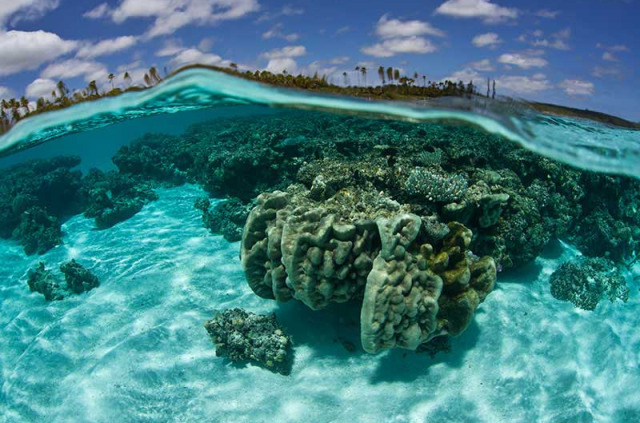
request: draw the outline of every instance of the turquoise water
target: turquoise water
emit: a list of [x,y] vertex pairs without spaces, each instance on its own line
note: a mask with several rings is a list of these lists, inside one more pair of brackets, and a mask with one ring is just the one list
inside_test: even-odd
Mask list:
[[[0,240],[0,420],[10,422],[197,422],[202,421],[279,422],[629,422],[640,421],[640,332],[640,267],[635,261],[640,241],[638,163],[640,133],[585,121],[536,115],[514,104],[452,103],[409,105],[323,97],[275,89],[205,71],[187,71],[149,91],[83,104],[23,121],[0,140],[7,153],[1,160],[0,207],[5,223],[17,219]],[[279,302],[256,295],[248,282],[240,256],[243,222],[214,226],[193,203],[208,196],[213,217],[229,197],[237,197],[247,211],[256,208],[255,197],[297,184],[305,185],[310,194],[288,189],[296,208],[316,207],[349,223],[353,213],[377,219],[381,209],[393,216],[409,213],[448,222],[465,216],[449,211],[448,204],[501,204],[474,212],[463,223],[474,232],[468,257],[487,256],[497,264],[497,284],[477,308],[464,332],[449,338],[450,350],[431,355],[398,348],[367,354],[361,344],[363,293],[314,312],[306,300]],[[257,314],[273,312],[294,343],[290,375],[275,373],[253,361],[237,363],[218,355],[203,325],[216,311],[238,307]],[[601,297],[592,311],[552,294],[550,276],[565,263],[581,263],[583,255],[603,259],[622,276],[629,292],[626,301]],[[73,258],[100,279],[100,287],[53,302],[28,288],[29,271],[42,262],[53,272]],[[57,156],[79,156],[80,161],[43,171],[45,161]],[[91,167],[113,172],[116,182],[88,178]],[[50,220],[27,224],[38,207]]]

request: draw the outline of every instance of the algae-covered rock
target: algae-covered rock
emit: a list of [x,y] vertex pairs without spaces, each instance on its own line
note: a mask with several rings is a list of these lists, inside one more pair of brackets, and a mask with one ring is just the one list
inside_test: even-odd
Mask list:
[[76,294],[87,292],[90,290],[99,286],[99,282],[98,278],[83,266],[72,259],[72,260],[61,265],[60,270],[64,275],[67,285],[67,289]]
[[37,292],[43,294],[46,301],[55,301],[64,299],[65,294],[64,290],[60,287],[60,278],[52,273],[51,271],[46,269],[45,263],[41,262],[33,269],[29,270],[27,282],[31,292]]
[[262,315],[247,312],[238,308],[216,312],[213,319],[205,323],[205,327],[216,347],[216,355],[228,357],[231,361],[236,362],[252,361],[269,370],[286,375],[290,374],[293,358],[292,345],[290,337],[278,323],[274,314]]
[[594,310],[601,299],[607,298],[612,302],[619,298],[624,302],[628,301],[629,291],[625,279],[612,261],[604,258],[583,258],[573,262],[563,263],[551,276],[550,281],[552,295],[559,300],[572,302],[576,307],[586,310]]

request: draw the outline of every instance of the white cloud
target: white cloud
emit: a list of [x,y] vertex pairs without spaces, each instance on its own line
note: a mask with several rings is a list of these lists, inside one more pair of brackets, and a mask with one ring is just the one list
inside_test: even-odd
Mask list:
[[502,41],[496,33],[490,32],[484,34],[480,34],[474,37],[472,41],[473,45],[477,47],[488,47],[492,49],[496,48]]
[[262,34],[262,38],[265,39],[281,38],[291,42],[296,41],[299,37],[299,35],[295,33],[285,34],[283,31],[283,24],[279,23],[275,25],[270,29]]
[[544,38],[544,33],[540,30],[536,30],[530,33],[534,38],[531,38],[526,34],[521,35],[518,39],[519,41],[527,43],[534,47],[541,48],[552,48],[560,50],[570,50],[571,48],[568,42],[571,36],[571,32],[570,28],[566,28],[558,32],[554,33],[548,38]]
[[14,93],[13,92],[10,88],[4,86],[0,86],[0,99],[7,99],[15,97]]
[[619,67],[606,67],[596,66],[592,73],[593,76],[599,78],[605,77],[614,76],[618,79],[622,79],[622,73]]
[[523,69],[538,68],[544,67],[548,65],[548,61],[540,56],[544,53],[540,50],[532,50],[522,53],[507,53],[503,54],[498,58],[498,62],[507,65],[513,65]]
[[53,33],[42,31],[25,32],[23,31],[10,31],[6,32],[0,32],[0,76],[8,75],[26,70],[32,70],[47,62],[72,51],[77,47],[77,42],[64,40],[57,35]]
[[26,97],[33,99],[37,99],[41,97],[47,98],[51,95],[52,91],[56,90],[56,83],[54,80],[42,78],[38,78],[27,86],[26,91]]
[[397,54],[423,54],[435,52],[437,48],[430,40],[420,37],[413,36],[413,37],[391,39],[369,46],[362,48],[361,52],[368,55],[376,57],[391,57]]
[[133,36],[122,36],[113,39],[109,39],[98,42],[94,44],[85,45],[78,50],[77,57],[84,58],[93,58],[111,54],[131,47],[137,43],[137,37]]
[[502,76],[496,80],[496,86],[498,91],[504,90],[508,93],[521,94],[532,94],[551,89],[552,85],[548,80],[544,74],[536,74],[531,77],[523,76]]
[[439,37],[443,37],[447,35],[444,32],[434,27],[427,22],[416,20],[403,21],[396,19],[389,19],[388,14],[384,14],[379,20],[376,26],[376,33],[380,38],[384,39],[428,35]]
[[470,63],[470,67],[471,67],[476,70],[481,71],[494,71],[495,69],[490,60],[488,59],[484,59],[482,60]]
[[538,10],[535,14],[535,16],[543,18],[551,19],[555,19],[560,13],[559,11],[554,11],[546,9]]
[[498,5],[488,0],[448,0],[439,6],[435,11],[436,14],[440,14],[457,18],[477,18],[482,19],[486,23],[496,23],[517,18],[518,14],[517,9],[504,7]]
[[291,6],[285,6],[279,11],[274,13],[270,12],[267,12],[261,15],[255,22],[261,22],[275,19],[284,16],[288,16],[286,17],[300,15],[304,14],[304,9],[300,8],[296,8]]
[[88,82],[94,80],[99,81],[106,80],[108,73],[106,66],[99,62],[83,60],[74,58],[65,61],[52,64],[45,68],[41,73],[41,78],[54,79],[69,79],[77,77],[83,77]]
[[36,19],[44,15],[45,13],[58,7],[59,3],[59,0],[2,0],[0,3],[0,28],[5,27],[7,22],[11,20],[12,24],[16,24],[19,20],[29,20]]
[[330,63],[339,65],[340,64],[344,64],[346,63],[351,59],[347,56],[339,56],[341,57],[336,57],[330,60]]
[[607,51],[603,53],[602,58],[603,60],[613,62],[617,62],[618,60],[618,58],[612,53],[608,51]]
[[274,73],[282,73],[285,69],[288,73],[293,74],[298,72],[298,64],[294,58],[304,56],[307,52],[305,47],[301,45],[296,46],[287,46],[279,49],[275,49],[264,53],[261,56],[269,60],[266,70]]
[[154,22],[147,32],[148,37],[171,34],[177,30],[188,25],[199,25],[214,24],[221,21],[237,19],[259,10],[258,0],[156,0],[152,1],[146,0],[123,0],[118,7],[111,9],[108,5],[102,4],[88,12],[83,16],[94,19],[108,17],[118,24],[133,18],[152,18]]
[[185,49],[182,45],[180,40],[176,39],[165,40],[163,47],[160,50],[156,51],[155,55],[161,57],[173,56],[177,54]]
[[558,86],[565,91],[568,95],[573,96],[591,96],[594,92],[594,84],[591,82],[582,80],[574,79],[566,79],[561,82]]
[[631,50],[625,45],[621,45],[621,44],[609,46],[605,45],[601,43],[597,43],[596,46],[598,48],[616,52],[627,52]]
[[283,57],[279,58],[274,58],[269,60],[266,70],[273,73],[281,73],[286,71],[290,74],[294,74],[297,73],[298,67],[297,63],[294,59],[287,57]]
[[470,81],[472,81],[474,85],[479,86],[485,83],[486,78],[474,69],[468,67],[453,73],[447,77],[442,79],[443,82],[447,80],[456,83],[460,81],[464,82],[466,84]]
[[84,13],[83,16],[84,17],[91,19],[98,19],[106,17],[110,14],[111,11],[108,4],[107,3],[103,3],[92,9],[89,11]]
[[193,64],[202,64],[220,66],[229,66],[230,61],[222,59],[219,55],[203,52],[195,48],[189,48],[183,50],[176,55],[170,62],[173,66],[178,67]]
[[287,46],[279,49],[275,49],[268,52],[263,53],[262,56],[268,59],[273,59],[290,58],[304,56],[307,52],[305,46],[298,45],[296,46]]

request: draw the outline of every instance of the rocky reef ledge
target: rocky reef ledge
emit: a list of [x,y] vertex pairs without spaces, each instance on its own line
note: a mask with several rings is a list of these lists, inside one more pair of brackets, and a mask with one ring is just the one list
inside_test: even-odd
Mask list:
[[361,302],[361,342],[365,351],[373,353],[397,347],[414,350],[439,335],[458,335],[467,328],[477,307],[493,288],[496,280],[496,265],[491,257],[477,257],[469,249],[472,237],[472,231],[456,221],[443,223],[435,216],[422,217],[409,212],[406,207],[377,191],[354,188],[343,189],[324,201],[313,200],[312,192],[300,185],[291,185],[286,192],[278,191],[259,195],[257,206],[251,211],[244,230],[241,246],[241,260],[250,287],[259,296],[280,301],[298,300],[314,310],[322,309],[332,302]]

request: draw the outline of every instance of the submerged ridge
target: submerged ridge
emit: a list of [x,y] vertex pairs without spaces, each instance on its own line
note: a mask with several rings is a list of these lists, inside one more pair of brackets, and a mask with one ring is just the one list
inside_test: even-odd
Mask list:
[[538,114],[523,107],[500,102],[461,101],[420,105],[403,103],[365,101],[344,97],[333,97],[295,90],[275,88],[208,69],[196,68],[183,71],[151,89],[83,103],[64,109],[38,115],[20,122],[6,134],[0,137],[0,154],[7,155],[71,133],[86,131],[130,119],[147,116],[238,104],[251,104],[268,106],[320,110],[418,122],[451,122],[478,127],[489,133],[501,136],[537,153],[584,169],[640,177],[640,131],[611,127],[592,121]]

